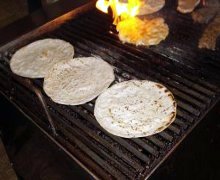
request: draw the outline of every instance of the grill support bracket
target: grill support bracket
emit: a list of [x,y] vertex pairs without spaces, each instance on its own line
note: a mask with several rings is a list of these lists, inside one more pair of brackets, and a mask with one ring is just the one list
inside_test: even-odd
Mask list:
[[47,105],[41,92],[37,87],[35,87],[31,81],[29,81],[31,89],[32,89],[38,98],[40,102],[41,103],[45,113],[48,121],[50,125],[51,131],[52,129],[53,136],[57,136],[58,135],[56,129],[55,125],[52,118],[51,117],[49,112],[48,109]]

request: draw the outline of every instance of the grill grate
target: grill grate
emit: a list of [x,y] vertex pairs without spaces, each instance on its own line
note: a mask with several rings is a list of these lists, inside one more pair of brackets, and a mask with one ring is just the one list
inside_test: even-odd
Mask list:
[[[111,17],[94,10],[77,19],[64,23],[61,27],[38,38],[50,37],[53,38],[60,38],[71,42],[75,48],[76,56],[100,56],[114,67],[116,78],[115,83],[131,79],[148,79],[162,83],[168,87],[173,93],[177,101],[178,107],[177,117],[173,124],[161,133],[146,138],[128,139],[120,138],[110,134],[103,130],[96,121],[93,114],[94,104],[95,100],[79,106],[67,106],[56,104],[49,99],[42,90],[42,80],[33,80],[34,87],[40,90],[45,101],[48,107],[48,110],[54,122],[58,135],[51,138],[53,138],[74,157],[91,173],[97,178],[140,179],[148,177],[155,169],[173,150],[204,116],[219,100],[219,85],[216,84],[218,72],[216,62],[219,63],[219,53],[197,50],[196,45],[196,37],[190,35],[200,31],[199,27],[193,26],[191,21],[188,16],[184,16],[173,11],[162,11],[166,16],[171,31],[168,39],[159,45],[151,48],[137,47],[131,45],[123,44],[118,40],[117,35],[110,31],[111,27]],[[9,97],[11,101],[15,103],[39,125],[46,131],[51,134],[47,118],[36,96],[29,86],[25,83],[26,79],[15,76],[10,71],[8,63],[11,56],[17,47],[13,47],[0,55],[0,85],[0,92]],[[182,27],[188,31],[180,31]],[[211,61],[209,64],[205,60]]]

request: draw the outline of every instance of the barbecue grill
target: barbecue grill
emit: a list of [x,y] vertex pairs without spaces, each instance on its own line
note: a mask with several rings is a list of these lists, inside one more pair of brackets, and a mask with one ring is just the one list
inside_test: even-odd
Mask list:
[[[148,178],[175,149],[181,142],[196,126],[203,118],[215,105],[220,100],[220,86],[219,81],[220,73],[219,69],[220,59],[220,54],[218,50],[214,52],[206,50],[201,50],[197,48],[197,42],[204,28],[202,25],[195,25],[189,15],[178,14],[175,9],[175,4],[170,0],[166,2],[166,7],[158,14],[164,17],[170,29],[169,37],[163,42],[157,46],[147,48],[121,43],[112,24],[112,18],[108,15],[102,13],[95,9],[94,3],[90,3],[85,12],[78,14],[75,9],[67,15],[62,16],[21,37],[16,39],[1,47],[0,52],[0,92],[19,109],[43,132],[75,161],[95,178],[99,179],[143,179]],[[17,49],[35,40],[43,38],[58,38],[66,40],[74,45],[76,57],[95,56],[99,56],[113,66],[116,78],[115,83],[131,79],[146,79],[158,82],[164,84],[174,95],[178,105],[177,115],[176,119],[167,129],[160,133],[155,135],[143,138],[125,139],[110,134],[100,127],[93,114],[95,100],[85,104],[77,106],[67,106],[54,103],[51,99],[47,97],[42,88],[43,79],[30,79],[19,77],[13,74],[9,67],[10,58]]]

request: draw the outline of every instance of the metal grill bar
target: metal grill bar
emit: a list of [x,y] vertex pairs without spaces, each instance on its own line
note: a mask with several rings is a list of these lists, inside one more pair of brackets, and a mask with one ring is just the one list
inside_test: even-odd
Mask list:
[[[92,31],[90,32],[99,32],[96,34],[102,36],[102,39],[105,39],[107,41],[112,41],[116,40],[118,43],[117,39],[119,39],[114,34],[106,33],[106,27],[108,30],[108,25],[106,26],[101,22],[105,21],[104,16],[99,15],[99,16],[96,17],[92,16],[86,18],[82,21],[79,21],[81,27],[82,26],[86,26],[87,28],[85,29],[90,30]],[[143,54],[147,53],[149,57],[149,54],[152,54],[153,55],[151,51],[151,53],[147,50],[142,48],[135,49],[136,53],[138,51],[142,53]],[[189,78],[189,76],[191,80],[195,78],[189,74],[186,74],[188,75],[184,78]],[[161,60],[165,61],[165,62],[160,62],[160,65],[167,61],[165,57],[164,59]],[[123,45],[121,44],[124,50],[126,45]],[[196,34],[199,34],[198,31],[195,30]],[[161,51],[165,49],[168,49],[167,47],[165,48],[163,46],[163,49]],[[128,51],[126,52],[131,52],[131,49]],[[160,57],[161,55],[163,53],[160,53]],[[179,32],[182,33],[183,31]],[[76,23],[73,24],[76,25]],[[182,41],[181,44],[183,44]],[[158,45],[157,48],[159,47]],[[155,54],[154,57],[155,59]],[[97,15],[96,13],[95,15]],[[190,26],[192,26],[191,24]],[[101,25],[101,29],[100,27]],[[103,27],[104,25],[104,29]],[[216,57],[215,55],[214,57]],[[184,75],[183,73],[182,75]],[[206,84],[208,84],[207,82]],[[109,17],[108,18],[109,20]],[[85,21],[87,22],[84,22]],[[151,49],[152,51],[152,48]],[[184,65],[185,67],[185,64]],[[204,83],[203,84],[204,86]]]
[[[186,109],[187,107],[186,111],[188,109],[190,111],[196,114],[197,116],[199,113],[199,111],[192,109],[194,108],[191,109],[187,106],[185,106]],[[181,107],[181,105],[184,106],[184,102],[183,104],[179,104]],[[62,35],[62,39],[63,37],[64,39],[66,38]],[[94,47],[95,45],[96,44],[91,45]],[[99,53],[101,53],[101,50],[99,50]],[[72,38],[74,37],[70,37],[68,38]],[[63,34],[65,33],[61,33]],[[88,42],[87,41],[87,43],[88,43]],[[88,48],[89,48],[89,47],[88,46]],[[190,106],[191,106],[191,105],[190,104]],[[183,108],[184,108],[184,107],[183,107]]]
[[[190,107],[186,109],[188,110],[191,109],[189,110],[198,114],[198,111],[194,110],[192,110],[194,109]],[[101,50],[100,49],[100,51],[101,51]],[[181,104],[180,105],[181,107]]]

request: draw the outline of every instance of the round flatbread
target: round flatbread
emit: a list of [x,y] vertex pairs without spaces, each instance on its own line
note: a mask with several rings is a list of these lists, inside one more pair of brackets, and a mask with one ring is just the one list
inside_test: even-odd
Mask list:
[[162,131],[170,125],[174,121],[176,114],[176,103],[172,94],[167,88],[160,84],[153,82],[145,80],[141,81],[135,80],[131,80],[130,81],[126,81],[114,85],[108,89],[99,96],[96,101],[94,113],[97,120],[102,127],[110,133],[119,136],[126,138],[135,138],[140,137],[149,136]]
[[47,75],[44,80],[44,85],[43,87],[46,93],[53,101],[61,104],[72,105],[76,105],[83,104],[90,101],[96,97],[106,89],[108,88],[110,84],[114,81],[114,72],[112,67],[106,62],[100,58],[94,57],[87,57],[85,58],[77,58],[69,60],[65,62],[61,62],[56,64]]
[[141,2],[140,0],[141,4],[140,6],[138,15],[146,15],[154,13],[158,11],[163,8],[165,4],[165,0],[141,0]]
[[[163,8],[165,4],[165,0],[139,0],[140,4],[139,10],[137,15],[146,15],[154,13],[158,11]],[[119,0],[119,2],[126,4],[128,3],[128,0]]]
[[191,13],[196,7],[197,6],[199,5],[200,1],[201,0],[178,0],[178,5],[177,10],[182,13]]
[[11,62],[10,60],[10,65],[12,72],[16,74],[24,77],[33,78],[43,78],[52,66],[56,63],[63,60],[72,59],[74,54],[74,50],[73,46],[69,43],[59,39],[42,39],[44,40],[39,40],[25,46],[17,51],[12,57]]
[[119,33],[119,39],[124,43],[129,43],[134,44],[137,46],[139,45],[150,46],[159,44],[161,41],[165,40],[169,33],[169,28],[167,24],[165,23],[163,18],[145,19],[140,19],[135,17],[133,18],[127,19],[123,21],[119,22],[116,28]]

